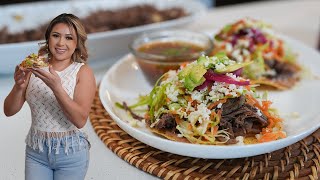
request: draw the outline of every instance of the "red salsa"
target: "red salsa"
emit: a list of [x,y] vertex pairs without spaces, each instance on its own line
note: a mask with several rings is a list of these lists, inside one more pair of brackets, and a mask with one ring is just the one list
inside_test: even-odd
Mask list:
[[190,43],[189,42],[175,41],[164,42],[158,41],[160,42],[154,42],[142,45],[136,51],[144,53],[151,55],[157,55],[166,58],[157,60],[158,59],[147,59],[149,58],[141,59],[137,58],[137,61],[144,74],[149,82],[153,85],[160,76],[166,72],[170,70],[175,70],[179,68],[181,64],[187,62],[192,61],[198,58],[198,56],[192,58],[192,54],[201,52],[205,51],[205,48],[196,44]]
[[143,45],[138,48],[138,51],[141,52],[158,55],[161,55],[171,57],[184,56],[184,57],[193,53],[204,51],[204,48],[195,44],[179,41],[175,42],[156,42]]

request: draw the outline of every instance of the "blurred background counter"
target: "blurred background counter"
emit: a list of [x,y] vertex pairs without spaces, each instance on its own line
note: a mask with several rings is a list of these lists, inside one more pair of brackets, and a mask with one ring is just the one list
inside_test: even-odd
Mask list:
[[[189,29],[196,30],[206,30],[222,28],[226,23],[231,23],[243,17],[252,17],[266,22],[272,25],[275,31],[300,41],[310,47],[319,48],[320,28],[320,1],[316,0],[289,0],[267,1],[261,1],[245,3],[239,3],[232,5],[221,6],[224,1],[216,1],[216,5],[220,6],[209,9],[208,13],[188,26]],[[228,0],[224,3],[231,2],[233,0]]]

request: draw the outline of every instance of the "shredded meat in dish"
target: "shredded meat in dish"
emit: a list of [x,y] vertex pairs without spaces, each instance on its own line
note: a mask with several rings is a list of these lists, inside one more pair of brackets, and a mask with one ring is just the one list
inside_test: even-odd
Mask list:
[[[176,7],[177,8],[170,8],[161,10],[151,5],[137,5],[134,6],[116,10],[100,10],[93,12],[86,17],[82,18],[81,19],[85,27],[87,33],[91,33],[109,31],[118,29],[127,28],[160,22],[170,20],[176,19],[187,15],[184,9]],[[0,28],[0,44],[9,43],[14,43],[27,41],[40,40],[44,38],[44,34],[47,26],[49,22],[32,29],[25,30],[21,32],[17,33],[10,33],[7,27]]]

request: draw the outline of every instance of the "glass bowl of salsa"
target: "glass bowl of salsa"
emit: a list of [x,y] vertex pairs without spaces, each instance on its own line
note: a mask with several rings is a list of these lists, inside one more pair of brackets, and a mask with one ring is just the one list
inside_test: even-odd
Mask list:
[[167,30],[165,31],[159,31],[148,33],[143,34],[136,38],[129,44],[129,48],[131,52],[134,56],[144,75],[150,84],[154,85],[157,80],[165,73],[170,70],[174,70],[178,69],[181,65],[195,60],[202,55],[209,55],[212,50],[213,46],[212,40],[206,34],[198,32],[183,30]]

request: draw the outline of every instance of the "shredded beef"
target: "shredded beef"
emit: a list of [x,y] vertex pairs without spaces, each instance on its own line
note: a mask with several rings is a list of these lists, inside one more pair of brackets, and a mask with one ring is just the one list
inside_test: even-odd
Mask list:
[[[165,21],[180,18],[186,16],[187,14],[183,8],[176,7],[164,9],[158,9],[152,5],[144,4],[129,7],[116,10],[98,10],[93,12],[86,17],[80,18],[85,27],[87,34],[91,33],[109,31],[118,29],[127,28],[143,25]],[[50,23],[48,22],[40,26],[33,29],[25,30],[21,32],[17,33],[13,33],[9,32],[7,27],[0,27],[0,44],[22,42],[27,41],[40,40],[44,38],[44,34],[47,26]]]
[[123,106],[125,110],[129,112],[134,119],[141,120],[144,118],[142,117],[141,117],[136,114],[129,108],[125,102],[123,102]]
[[234,111],[240,107],[245,103],[245,97],[243,96],[239,96],[241,97],[228,99],[228,101],[223,104],[222,109],[222,115],[225,115],[230,113]]
[[267,127],[268,123],[266,116],[261,113],[261,115],[260,116],[257,112],[258,110],[245,102],[245,96],[241,96],[237,98],[228,99],[227,102],[222,105],[222,116],[220,122],[220,127],[223,129],[227,129],[227,130],[230,134],[230,138],[233,139],[238,136],[243,136],[255,134],[261,132],[262,127]]
[[268,78],[272,78],[271,79],[275,78],[279,79],[280,78],[287,78],[291,77],[298,71],[296,66],[293,65],[289,63],[277,61],[278,60],[266,60],[265,63],[270,69],[274,69],[276,71],[276,75],[268,75]]
[[266,60],[265,63],[268,68],[275,70],[275,72],[277,73],[273,74],[266,75],[266,78],[276,83],[283,88],[289,88],[293,86],[300,78],[299,73],[297,73],[301,70],[300,67],[294,64],[282,62],[275,60]]
[[238,141],[235,139],[229,139],[227,140],[226,138],[222,137],[217,137],[216,139],[221,142],[226,142],[224,143],[225,145],[236,144]]
[[175,118],[172,114],[164,113],[166,114],[162,114],[159,121],[158,122],[155,127],[157,129],[163,129],[175,131],[176,127],[176,123]]

